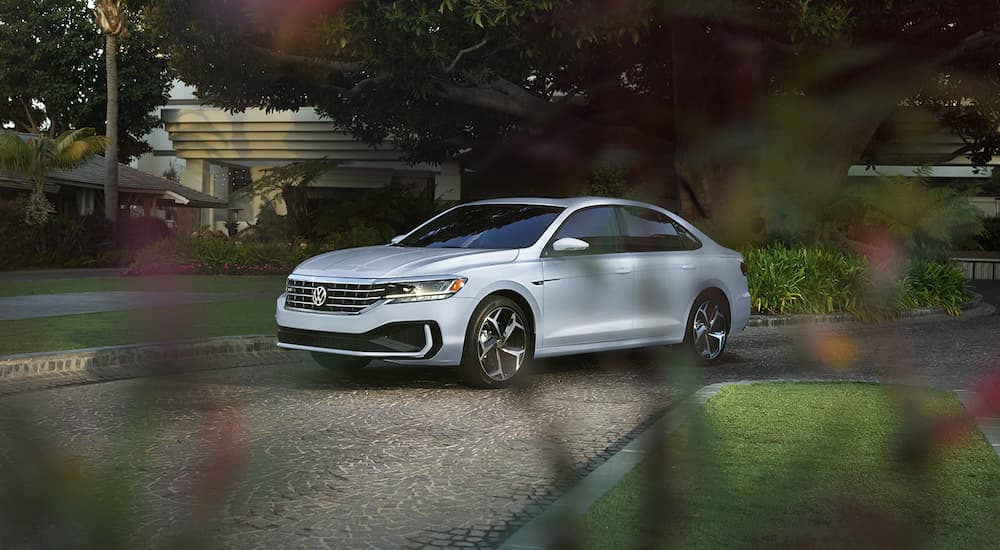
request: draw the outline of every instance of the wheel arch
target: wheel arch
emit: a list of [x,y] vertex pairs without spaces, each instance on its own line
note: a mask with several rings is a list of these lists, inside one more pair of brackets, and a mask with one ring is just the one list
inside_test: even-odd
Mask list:
[[732,302],[726,289],[724,284],[720,281],[707,281],[697,293],[693,295],[686,309],[690,312],[698,298],[709,293],[715,294],[721,297],[726,307],[728,315],[728,318],[731,322],[733,313],[732,308]]
[[[530,293],[522,292],[509,286],[501,286],[489,290],[485,292],[477,299],[475,308],[473,308],[473,315],[480,304],[492,297],[497,296],[505,297],[513,301],[524,310],[528,317],[533,343],[533,347],[537,348],[538,342],[538,326],[537,322],[539,315],[537,303]],[[474,320],[470,317],[466,322],[466,327]],[[463,341],[463,355],[465,344]]]
[[541,316],[541,311],[538,299],[529,288],[525,288],[522,284],[514,281],[500,281],[485,288],[480,292],[477,301],[477,306],[490,297],[498,295],[508,297],[517,303],[529,316],[532,327],[532,331],[536,337],[537,342],[538,321]]

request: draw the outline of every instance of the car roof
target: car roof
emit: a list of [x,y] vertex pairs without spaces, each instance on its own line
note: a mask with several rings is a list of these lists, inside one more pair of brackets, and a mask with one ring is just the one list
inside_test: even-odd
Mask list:
[[637,201],[606,197],[591,196],[559,197],[517,197],[488,199],[466,203],[461,206],[474,205],[501,204],[522,204],[556,206],[571,208],[595,205],[629,205],[661,208],[654,205]]

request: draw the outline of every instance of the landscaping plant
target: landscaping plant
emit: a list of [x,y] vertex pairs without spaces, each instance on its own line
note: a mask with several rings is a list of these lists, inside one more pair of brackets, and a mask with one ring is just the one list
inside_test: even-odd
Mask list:
[[904,310],[922,307],[942,307],[951,315],[959,314],[961,304],[967,299],[965,279],[960,269],[949,263],[926,259],[916,259],[907,263],[901,279],[895,283],[897,292],[882,297],[872,290],[872,268],[864,257],[827,246],[793,247],[777,244],[772,244],[757,248],[748,248],[744,253],[748,269],[749,288],[753,313],[773,315],[849,313],[860,319],[875,319],[894,315]]

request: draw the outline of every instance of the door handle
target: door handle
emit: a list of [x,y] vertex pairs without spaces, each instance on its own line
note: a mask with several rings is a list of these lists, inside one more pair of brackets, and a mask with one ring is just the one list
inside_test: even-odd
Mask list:
[[618,274],[627,274],[631,273],[631,268],[626,266],[621,266],[616,268],[615,273]]
[[684,270],[695,270],[697,266],[693,264],[683,264],[679,267]]

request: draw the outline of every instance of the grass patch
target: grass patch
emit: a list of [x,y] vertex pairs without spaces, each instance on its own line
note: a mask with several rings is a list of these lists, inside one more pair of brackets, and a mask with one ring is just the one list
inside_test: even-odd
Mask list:
[[117,277],[69,279],[54,279],[5,282],[0,288],[0,296],[12,296],[82,292],[119,291],[173,291],[196,292],[245,292],[273,290],[276,295],[283,291],[285,278],[272,276],[237,276],[201,275],[175,275],[169,276]]
[[192,304],[161,308],[153,308],[16,320],[0,321],[0,355],[152,342],[161,342],[195,338],[251,334],[272,333],[276,330],[274,319],[276,291],[275,298],[259,298],[225,301],[206,304]]
[[[906,422],[900,408],[901,387],[853,383],[771,383],[726,387],[668,440],[666,464],[644,463],[595,504],[583,519],[583,532],[590,548],[638,547],[642,533],[656,532],[658,546],[687,548],[782,547],[837,548],[927,547],[932,548],[993,548],[1000,535],[1000,461],[978,431],[964,424],[948,432],[922,432],[923,423]],[[962,406],[951,392],[920,390],[913,409],[926,419],[963,418]],[[665,480],[674,499],[650,499],[650,488]],[[928,435],[948,433],[948,439]]]

